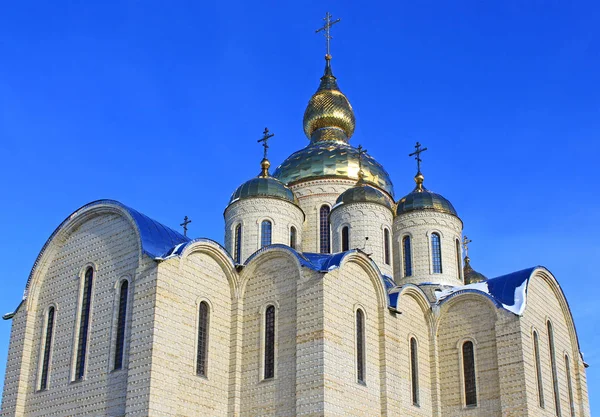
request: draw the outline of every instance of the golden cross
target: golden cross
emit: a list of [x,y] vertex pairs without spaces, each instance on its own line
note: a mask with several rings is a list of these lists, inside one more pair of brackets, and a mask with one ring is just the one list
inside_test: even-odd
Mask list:
[[472,240],[468,239],[469,238],[465,235],[463,238],[463,242],[462,242],[465,254],[465,257],[468,257],[468,244],[472,242]]
[[415,156],[415,160],[417,161],[418,173],[420,173],[420,165],[422,161],[421,157],[420,159],[420,154],[428,149],[426,148],[421,149],[421,144],[417,141],[417,142],[415,146],[416,151],[410,154],[409,153],[409,157]]
[[319,32],[324,31],[324,35],[326,39],[326,58],[329,59],[331,58],[330,51],[330,39],[332,39],[330,33],[330,29],[334,24],[339,23],[341,19],[338,19],[332,22],[331,19],[332,15],[327,11],[325,18],[322,19],[326,22],[324,26],[316,30],[315,33]]
[[263,138],[260,139],[256,142],[263,142],[262,146],[264,147],[264,159],[267,159],[267,151],[269,147],[268,145],[268,141],[272,136],[273,138],[274,134],[269,134],[269,131],[266,127],[263,133]]
[[187,225],[193,221],[189,220],[188,216],[185,216],[184,218],[184,222],[179,225],[182,226],[183,226],[184,232],[184,236],[187,236],[187,232],[188,228]]

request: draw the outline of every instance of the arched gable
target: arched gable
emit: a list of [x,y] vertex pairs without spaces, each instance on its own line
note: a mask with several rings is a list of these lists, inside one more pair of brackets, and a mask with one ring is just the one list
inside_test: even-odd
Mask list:
[[[388,307],[388,298],[383,276],[374,262],[362,252],[357,250],[353,251],[345,252],[340,262],[339,266],[342,270],[345,264],[354,263],[361,267],[366,273],[375,290],[377,298],[378,306],[383,309]],[[342,284],[342,291],[343,289],[343,282]]]

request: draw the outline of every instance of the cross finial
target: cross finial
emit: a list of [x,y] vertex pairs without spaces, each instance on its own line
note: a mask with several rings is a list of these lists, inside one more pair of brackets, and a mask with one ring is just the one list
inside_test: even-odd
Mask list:
[[358,173],[359,181],[362,181],[364,178],[364,172],[362,169],[362,161],[363,155],[367,154],[367,150],[362,147],[362,145],[359,145],[357,149],[358,149],[358,157],[359,169]]
[[183,223],[180,224],[181,227],[182,225],[184,232],[184,236],[187,236],[187,232],[188,228],[187,225],[191,223],[193,221],[189,220],[188,216],[185,216],[184,219]]
[[415,156],[415,160],[417,161],[418,174],[422,173],[421,172],[420,167],[422,160],[420,157],[420,154],[428,149],[426,148],[421,148],[422,145],[417,141],[415,147],[415,152],[409,154],[409,157]]
[[268,141],[272,136],[273,138],[274,134],[268,132],[270,131],[266,127],[263,133],[263,137],[257,141],[258,143],[262,142],[262,146],[264,147],[264,154],[263,158],[267,160],[267,154],[269,146],[268,145]]
[[470,239],[465,235],[463,238],[463,242],[462,242],[465,255],[465,258],[468,258],[468,245],[473,241]]
[[324,26],[316,30],[315,33],[320,33],[318,32],[324,31],[324,35],[326,40],[326,56],[325,56],[328,61],[331,59],[330,50],[330,41],[332,38],[330,34],[330,28],[335,24],[341,21],[339,18],[332,22],[331,20],[332,16],[328,11],[323,19],[325,22]]

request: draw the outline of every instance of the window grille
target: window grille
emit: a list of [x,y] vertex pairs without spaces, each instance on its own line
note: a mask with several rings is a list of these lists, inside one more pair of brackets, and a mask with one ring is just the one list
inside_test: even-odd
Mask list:
[[266,246],[271,245],[272,239],[272,224],[269,220],[264,220],[261,224],[261,248]]
[[407,277],[412,276],[412,265],[411,244],[411,240],[410,236],[404,236],[402,243],[403,247],[404,269],[404,276]]
[[329,206],[323,205],[320,209],[320,253],[330,253],[330,227],[329,218],[330,210]]
[[442,268],[441,245],[441,241],[439,233],[432,233],[431,237],[432,261],[433,269],[433,273],[442,273]]
[[84,278],[84,285],[81,304],[81,313],[79,327],[79,331],[77,347],[77,351],[75,375],[75,380],[79,380],[83,378],[85,369],[86,357],[88,342],[90,322],[91,301],[92,293],[92,284],[94,272],[92,268],[87,268]]
[[196,374],[202,376],[207,376],[208,348],[209,320],[209,307],[207,302],[201,301],[199,308],[198,332],[197,355]]
[[122,282],[120,289],[117,328],[117,332],[115,353],[114,362],[114,370],[122,369],[124,352],[125,338],[126,320],[128,296],[128,281],[126,280]]
[[241,262],[241,256],[242,234],[242,225],[238,224],[235,229],[235,236],[234,253],[234,257],[235,263],[240,264]]
[[465,403],[466,406],[477,406],[476,378],[474,356],[474,347],[473,342],[469,341],[464,342],[462,347],[463,361],[463,373],[464,381]]
[[41,376],[39,389],[44,391],[47,387],[49,373],[50,357],[52,342],[54,323],[55,308],[51,306],[48,310],[47,316],[46,329],[45,339],[43,347],[43,354]]
[[265,314],[265,337],[264,360],[264,379],[269,379],[274,377],[275,363],[275,307],[272,305],[267,307]]

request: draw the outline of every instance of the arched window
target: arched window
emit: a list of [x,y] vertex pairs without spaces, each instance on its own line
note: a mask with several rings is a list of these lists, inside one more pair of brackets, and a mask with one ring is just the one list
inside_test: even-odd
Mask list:
[[341,236],[341,251],[344,252],[349,250],[349,227],[345,225],[342,229]]
[[265,335],[264,339],[265,343],[264,350],[264,379],[269,379],[274,377],[275,363],[275,307],[271,305],[267,307],[265,314]]
[[242,226],[241,224],[237,224],[235,228],[234,247],[234,257],[235,263],[240,264],[241,262],[241,257],[242,235]]
[[356,312],[356,354],[357,372],[357,376],[358,382],[364,384],[366,375],[365,374],[365,335],[364,314],[362,310],[358,309]]
[[75,380],[79,380],[83,378],[85,369],[86,357],[88,342],[90,322],[91,301],[92,295],[92,289],[94,270],[90,267],[85,271],[83,290],[81,302],[79,327],[77,347],[77,351],[75,373]]
[[117,323],[117,330],[114,363],[114,370],[122,369],[124,353],[125,337],[128,291],[128,281],[124,280],[120,286],[119,305]]
[[388,229],[384,229],[384,263],[388,265],[390,265],[390,234]]
[[538,334],[535,330],[533,333],[534,349],[534,355],[536,370],[537,387],[538,391],[538,396],[539,406],[543,408],[545,407],[544,401],[543,384],[541,364],[540,354],[539,347],[539,339]]
[[264,220],[261,224],[261,248],[266,246],[271,245],[272,239],[272,223],[268,220]]
[[457,269],[458,280],[462,281],[462,276],[461,272],[462,268],[461,261],[461,257],[460,244],[459,240],[457,240],[455,241],[456,245],[456,253]]
[[49,373],[50,358],[54,325],[55,308],[52,306],[48,308],[47,316],[45,334],[44,345],[43,343],[42,362],[41,376],[40,381],[39,390],[44,390],[47,388]]
[[549,320],[547,323],[548,336],[549,342],[550,360],[552,372],[553,386],[554,399],[555,409],[556,416],[560,417],[561,413],[560,398],[558,381],[556,363],[555,351],[553,333],[553,326]]
[[412,265],[411,244],[411,240],[410,236],[404,236],[402,242],[403,249],[404,271],[404,276],[407,277],[412,276]]
[[206,377],[207,375],[208,347],[209,325],[209,306],[206,301],[202,301],[199,306],[198,321],[198,334],[196,372],[198,375]]
[[412,399],[413,405],[419,405],[419,389],[418,366],[418,352],[417,341],[413,336],[410,340],[410,354],[411,360],[410,364],[411,370],[411,375]]
[[330,253],[330,225],[329,221],[330,207],[324,204],[320,209],[320,253]]
[[477,404],[476,379],[474,353],[474,346],[472,341],[465,341],[462,346],[463,372],[464,385],[465,403],[466,406],[476,406]]
[[441,246],[441,242],[440,235],[435,232],[431,234],[431,241],[432,259],[433,273],[442,273],[442,269]]
[[571,417],[575,417],[576,416],[575,412],[575,408],[573,395],[572,384],[570,368],[570,364],[568,355],[565,354],[565,366],[567,381],[568,394],[569,394],[570,409]]
[[297,241],[297,231],[295,227],[293,226],[291,226],[290,231],[290,246],[291,248],[296,249]]

